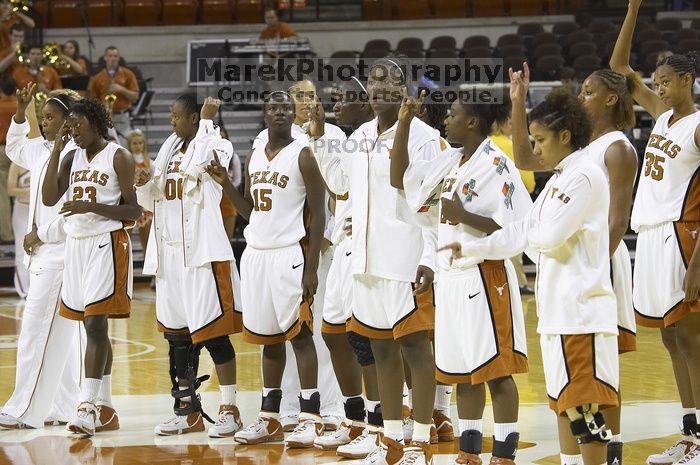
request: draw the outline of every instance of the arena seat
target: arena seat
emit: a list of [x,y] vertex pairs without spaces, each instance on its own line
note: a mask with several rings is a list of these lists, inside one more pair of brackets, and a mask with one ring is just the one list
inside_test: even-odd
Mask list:
[[527,54],[526,49],[524,45],[516,44],[506,45],[496,48],[495,53],[496,55],[501,57],[514,56],[523,56]]
[[473,47],[490,47],[490,40],[489,36],[479,35],[472,36],[468,37],[464,40],[463,49],[467,49]]
[[198,4],[197,0],[162,0],[162,5],[163,25],[191,25],[197,23],[198,15]]
[[690,24],[691,29],[700,29],[700,18],[699,18],[691,20],[691,26]]
[[127,26],[150,26],[157,25],[159,21],[161,5],[160,1],[156,0],[124,0],[124,24]]
[[534,79],[539,80],[555,80],[559,78],[559,74],[565,63],[565,61],[563,57],[559,55],[546,55],[538,58],[535,64],[534,71]]
[[370,59],[372,60],[386,57],[390,52],[389,50],[379,49],[368,49],[370,50],[365,50],[360,54],[360,58],[366,59]]
[[568,51],[568,55],[569,59],[573,61],[576,57],[586,55],[595,55],[598,48],[596,44],[592,42],[577,42],[572,44]]
[[539,45],[547,43],[558,43],[558,39],[557,35],[551,32],[546,32],[537,35],[533,37],[531,44],[532,47],[535,48]]
[[523,45],[523,37],[517,34],[504,34],[498,38],[496,46],[497,48],[510,45]]
[[49,21],[50,27],[66,28],[69,27],[80,27],[84,26],[83,15],[79,13],[82,8],[85,8],[85,3],[81,0],[53,0],[50,4],[50,10]]
[[413,0],[409,1],[401,0],[393,0],[392,5],[392,16],[397,19],[405,20],[420,19],[426,19],[432,16],[428,0]]
[[518,26],[517,34],[523,36],[535,36],[539,34],[544,33],[544,27],[539,23],[523,23]]
[[661,40],[652,40],[641,43],[639,49],[641,56],[647,56],[653,53],[657,53],[661,51],[670,50],[670,45],[667,41]]
[[588,25],[587,30],[595,36],[605,34],[615,30],[615,33],[617,29],[611,21],[602,19],[593,19]]
[[444,36],[438,36],[433,38],[428,45],[428,49],[447,49],[452,48],[452,49],[456,48],[456,39],[452,36],[442,35]]
[[585,30],[577,30],[566,35],[565,40],[565,46],[570,47],[576,43],[585,42],[593,42],[593,35]]
[[674,49],[675,53],[687,53],[693,51],[700,53],[700,39],[696,38],[688,38],[690,39],[685,39],[677,43]]
[[105,0],[91,0],[87,2],[87,16],[90,27],[96,27],[117,26],[121,25],[121,20],[123,13],[123,4],[121,1]]
[[560,22],[554,24],[552,28],[552,33],[559,36],[565,36],[580,29],[580,27],[577,23],[573,22]]
[[424,43],[421,38],[413,37],[407,37],[400,40],[396,48],[397,51],[412,50],[420,49],[424,49]]
[[482,47],[477,46],[473,47],[469,47],[462,50],[461,56],[464,58],[491,58],[493,55],[492,49],[489,47]]
[[235,0],[202,0],[202,12],[201,19],[203,24],[229,24],[233,21],[235,23],[234,17],[235,7]]
[[505,7],[504,0],[471,0],[471,16],[477,17],[505,16]]
[[677,31],[683,28],[682,23],[680,19],[674,18],[661,18],[656,20],[655,25],[657,30],[662,31]]
[[538,16],[544,13],[542,1],[538,0],[509,0],[509,12],[511,16]]
[[602,60],[599,56],[595,55],[583,55],[575,58],[573,62],[573,68],[575,69],[577,77],[581,78],[585,78],[594,71],[602,67]]
[[527,57],[520,55],[513,56],[508,56],[503,58],[504,75],[507,77],[509,68],[513,68],[514,71],[518,71],[523,69],[523,63],[527,61]]
[[637,45],[647,41],[654,40],[661,40],[662,36],[661,32],[655,29],[651,28],[637,32],[633,35],[633,46],[637,46]]
[[421,61],[425,58],[425,54],[423,49],[419,48],[410,48],[408,49],[404,49],[400,51],[400,53],[413,60],[417,60]]
[[431,0],[431,4],[434,17],[439,18],[460,18],[466,16],[466,4],[465,0]]
[[673,39],[673,43],[679,43],[684,40],[691,39],[697,39],[700,35],[700,30],[694,29],[681,29],[674,32]]
[[392,13],[392,6],[390,0],[363,0],[362,5],[362,14],[364,20],[387,20],[391,19]]
[[562,51],[562,46],[556,43],[545,43],[537,46],[533,51],[532,56],[535,62],[541,57],[550,55],[561,55]]
[[367,42],[364,47],[363,52],[367,52],[371,50],[379,50],[383,51],[388,54],[391,49],[391,45],[389,41],[384,39],[372,39]]
[[264,15],[263,6],[263,0],[236,0],[236,7],[235,16],[237,23],[244,24],[251,24],[262,23]]
[[436,49],[430,49],[428,52],[427,57],[437,59],[448,59],[459,58],[459,54],[457,50],[453,48],[440,48]]

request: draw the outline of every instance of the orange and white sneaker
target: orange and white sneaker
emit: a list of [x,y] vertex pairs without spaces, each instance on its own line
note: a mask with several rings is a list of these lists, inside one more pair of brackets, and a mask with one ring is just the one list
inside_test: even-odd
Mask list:
[[404,445],[397,441],[384,437],[381,442],[378,448],[368,455],[361,461],[356,464],[358,465],[398,465],[403,458],[404,454]]
[[381,433],[366,427],[361,434],[348,443],[337,447],[336,452],[338,456],[351,459],[363,459],[372,453],[380,449],[382,437]]
[[47,417],[45,421],[44,422],[44,427],[63,426],[64,426],[68,423],[65,421],[59,420],[52,417]]
[[232,437],[238,431],[242,428],[242,424],[239,410],[236,405],[221,405],[219,411],[219,417],[215,424],[208,429],[208,436],[214,438]]
[[204,425],[201,412],[197,411],[184,416],[175,415],[169,419],[161,423],[154,428],[154,432],[158,435],[165,436],[170,436],[204,431]]
[[315,439],[314,444],[315,447],[323,450],[334,451],[339,447],[348,444],[353,440],[361,435],[364,430],[363,426],[354,425],[348,420],[342,422],[338,428],[329,434],[320,436]]
[[397,465],[433,465],[433,456],[430,443],[413,442],[403,448],[403,456],[397,463]]
[[465,452],[460,450],[458,455],[454,463],[457,465],[482,465],[483,463],[479,455],[474,454]]
[[106,405],[97,405],[98,415],[96,420],[95,429],[96,432],[107,431],[112,431],[120,429],[119,419],[114,408],[110,406]]
[[323,433],[324,427],[323,422],[320,416],[310,415],[305,418],[303,412],[300,416],[298,425],[290,435],[286,438],[285,443],[288,448],[306,448],[313,447],[315,442]]
[[33,429],[31,426],[27,425],[16,418],[10,415],[4,413],[0,413],[0,427],[10,429]]
[[661,453],[650,455],[647,459],[646,463],[649,465],[672,465],[677,463],[687,455],[694,447],[694,443],[690,437],[683,436],[678,442]]
[[259,416],[255,422],[247,427],[239,431],[234,434],[234,441],[243,444],[251,445],[269,442],[278,442],[284,440],[284,434],[281,424],[278,419],[261,416]]
[[[433,424],[435,425],[436,429],[437,438],[438,442],[450,442],[454,441],[454,431],[452,421],[450,417],[441,411],[437,410],[433,410]],[[431,436],[431,444],[433,442]]]
[[67,429],[74,433],[80,434],[84,434],[92,437],[95,433],[98,411],[97,407],[93,403],[87,402],[82,402],[78,407],[77,414],[74,420],[68,423]]
[[700,445],[696,444],[676,463],[679,465],[700,465]]

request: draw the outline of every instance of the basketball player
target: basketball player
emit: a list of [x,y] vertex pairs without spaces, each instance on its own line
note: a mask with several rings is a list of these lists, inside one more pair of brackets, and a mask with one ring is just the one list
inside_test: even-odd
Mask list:
[[[338,455],[348,458],[363,458],[376,448],[378,434],[382,427],[382,421],[376,371],[369,339],[347,330],[347,324],[351,318],[353,305],[351,264],[352,242],[346,230],[351,222],[351,203],[349,191],[339,195],[335,194],[334,225],[332,236],[334,247],[332,264],[327,278],[327,286],[323,308],[322,329],[323,338],[330,353],[333,369],[343,395],[345,420],[336,431],[329,435],[319,437],[315,442],[315,447],[327,450],[337,450]],[[336,94],[337,100],[333,108],[337,124],[354,130],[374,117],[368,101],[366,88],[358,79],[354,78],[342,84]],[[367,407],[362,396],[363,378],[367,396]],[[337,143],[338,148],[346,142],[344,138]]]
[[[79,386],[81,374],[81,340],[79,323],[58,316],[58,301],[63,278],[64,244],[63,217],[59,215],[63,202],[63,197],[53,208],[43,205],[41,187],[53,144],[75,100],[68,94],[52,94],[44,103],[42,125],[44,137],[40,136],[35,117],[31,124],[28,119],[34,116],[32,95],[35,85],[31,84],[17,92],[17,110],[10,124],[7,136],[7,156],[16,164],[30,171],[29,215],[26,226],[30,231],[24,238],[25,261],[30,273],[29,287],[22,317],[21,329],[17,345],[17,359],[14,391],[0,413],[0,426],[8,428],[39,428],[45,424],[66,423],[70,420],[78,403]],[[60,154],[60,159],[77,147],[70,139]],[[32,123],[36,129],[34,135],[30,130]]]
[[[118,418],[111,402],[111,383],[112,349],[108,331],[108,318],[124,318],[129,317],[133,282],[130,238],[124,227],[124,221],[136,221],[141,215],[134,189],[134,161],[130,154],[118,145],[105,140],[110,124],[110,119],[102,102],[89,98],[78,102],[72,107],[69,120],[64,123],[55,142],[46,170],[46,174],[42,187],[43,203],[48,206],[55,206],[67,191],[71,199],[65,202],[60,213],[66,217],[64,228],[67,234],[60,314],[69,319],[83,321],[87,336],[85,360],[85,378],[82,383],[77,416],[67,427],[75,433],[94,435],[96,431],[119,429]],[[67,154],[61,162],[60,155],[69,139],[70,132],[79,148]]]
[[[244,232],[247,244],[241,262],[244,338],[247,342],[263,345],[263,391],[261,411],[256,422],[235,434],[235,442],[253,444],[283,440],[283,433],[279,418],[282,393],[280,387],[285,365],[285,341],[291,341],[296,356],[301,386],[299,424],[286,440],[287,447],[311,447],[324,428],[320,414],[320,397],[317,387],[317,358],[313,340],[311,307],[318,283],[317,272],[325,221],[323,181],[307,144],[294,140],[291,133],[295,110],[293,99],[287,92],[273,92],[264,105],[264,117],[268,128],[269,142],[256,146],[247,164],[245,197],[233,187],[218,159],[208,167],[209,174],[220,183],[240,214],[250,221]],[[308,234],[304,224],[305,205],[311,216]],[[308,241],[307,251],[300,245],[303,238]]]
[[[628,80],[623,76],[610,70],[598,70],[593,73],[583,82],[579,98],[586,109],[592,123],[592,141],[587,148],[589,155],[601,168],[607,177],[610,187],[609,238],[613,289],[616,295],[618,315],[618,350],[620,354],[636,350],[636,326],[632,301],[632,269],[630,256],[625,243],[622,239],[628,227],[637,165],[637,157],[635,149],[622,131],[635,127],[635,116],[632,97],[628,89]],[[621,398],[618,398],[619,405],[606,411],[605,416],[613,436],[608,446],[608,465],[622,465],[622,443],[620,427],[621,405]],[[573,453],[576,445],[572,438],[568,450]]]
[[235,352],[228,335],[241,331],[240,314],[235,315],[232,273],[235,268],[234,258],[219,206],[221,202],[221,188],[204,170],[216,154],[227,167],[234,152],[231,143],[221,137],[212,120],[218,111],[220,102],[209,97],[199,106],[195,92],[180,94],[171,107],[171,123],[175,132],[164,142],[154,163],[156,169],[152,180],[149,171],[142,171],[136,183],[139,204],[155,214],[144,264],[144,274],[156,275],[156,313],[159,326],[170,346],[171,366],[177,380],[173,380],[173,391],[176,397],[174,417],[156,426],[155,433],[161,435],[172,435],[205,430],[197,393],[196,370],[199,346],[207,348],[216,368],[221,395],[218,421],[208,430],[209,437],[230,437],[242,427],[239,410],[236,405],[236,371]]
[[[344,154],[328,149],[328,140],[324,138],[323,112],[315,112],[309,132],[312,137],[322,139],[315,154],[329,188],[335,193],[350,192],[353,197],[351,214],[353,223],[352,263],[354,304],[350,330],[370,338],[376,363],[384,425],[383,444],[365,459],[365,463],[429,463],[432,458],[429,442],[435,391],[434,362],[429,334],[434,329],[434,308],[432,304],[432,284],[435,265],[434,232],[421,228],[399,190],[391,185],[389,177],[390,147],[397,147],[399,138],[403,137],[410,162],[431,160],[439,154],[439,141],[434,130],[418,119],[403,120],[399,111],[408,80],[398,58],[379,59],[371,68],[368,86],[371,107],[377,117],[358,128],[348,141],[352,153]],[[402,408],[403,363],[402,357],[409,359],[413,383],[414,421],[413,441],[404,448],[403,439]]]
[[696,53],[672,55],[663,59],[654,72],[655,93],[644,85],[629,64],[631,43],[641,0],[631,0],[610,61],[611,69],[632,80],[632,96],[656,121],[645,150],[645,156],[631,218],[632,228],[638,233],[633,280],[633,299],[638,323],[644,326],[661,328],[662,341],[670,355],[683,409],[682,438],[677,444],[663,452],[648,457],[648,464],[678,463],[700,465],[700,439],[698,425],[700,418],[700,274],[700,253],[696,247],[697,233],[700,226],[700,148],[700,114],[695,107],[692,89],[699,72],[700,60]]
[[[494,407],[495,431],[492,464],[514,464],[518,443],[517,421],[519,400],[517,388],[511,374],[528,372],[524,319],[515,270],[509,260],[485,261],[477,258],[454,265],[449,262],[449,253],[438,254],[439,281],[436,297],[435,349],[438,381],[449,385],[458,384],[457,402],[460,421],[460,450],[456,464],[481,464],[483,413],[486,401],[484,383],[488,383]],[[442,190],[438,231],[438,245],[444,246],[455,241],[469,242],[485,236],[525,216],[532,204],[518,173],[502,151],[495,146],[488,137],[494,121],[508,118],[509,106],[493,104],[483,105],[454,102],[445,121],[448,142],[461,144],[462,149],[451,149],[431,164],[420,185],[421,194],[407,193],[407,198],[418,200],[410,207],[420,209],[438,187]],[[408,98],[404,105],[411,113],[421,107],[422,97],[416,100]],[[406,166],[400,151],[395,151],[391,161]]]
[[[540,159],[538,170],[554,170],[553,174],[525,219],[512,223],[483,239],[449,245],[458,264],[474,258],[503,259],[527,249],[536,256],[538,281],[536,292],[544,371],[550,406],[558,415],[560,447],[571,432],[576,437],[581,455],[562,454],[562,464],[602,465],[606,463],[607,444],[611,436],[600,410],[617,405],[618,370],[616,301],[610,280],[608,219],[609,191],[604,173],[590,158],[584,148],[590,140],[591,128],[586,111],[576,97],[561,89],[556,89],[530,112],[530,132],[535,139],[534,156]],[[531,159],[525,103],[528,87],[527,75],[511,71],[510,93],[513,106],[512,118],[515,161]]]

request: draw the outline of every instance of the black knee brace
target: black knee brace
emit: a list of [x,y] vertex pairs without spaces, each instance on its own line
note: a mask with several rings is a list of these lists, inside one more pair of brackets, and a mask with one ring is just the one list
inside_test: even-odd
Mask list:
[[682,433],[687,436],[691,436],[695,437],[698,432],[698,425],[696,415],[692,413],[683,416],[682,425]]
[[212,359],[216,365],[227,363],[235,358],[235,352],[232,344],[228,336],[222,336],[203,342],[203,344],[209,352]]
[[[193,412],[202,412],[202,415],[210,421],[209,417],[202,411],[200,396],[195,392],[200,385],[210,377],[207,375],[197,378],[197,372],[201,347],[192,343],[191,337],[187,334],[183,334],[165,333],[165,337],[169,344],[169,355],[170,367],[169,372],[172,384],[172,389],[171,393],[174,398],[174,411],[177,416],[185,416]],[[186,380],[188,385],[186,389],[180,389],[180,384],[177,380]],[[188,405],[182,405],[181,399],[188,397],[191,399]]]
[[601,412],[597,411],[597,406],[593,406],[589,403],[588,405],[567,410],[567,414],[571,421],[571,430],[576,439],[579,444],[586,444],[595,441],[605,443],[609,442],[612,437],[610,430],[606,427],[604,418]]
[[347,335],[349,342],[353,349],[359,364],[364,367],[374,364],[375,362],[369,339],[354,332],[348,332]]

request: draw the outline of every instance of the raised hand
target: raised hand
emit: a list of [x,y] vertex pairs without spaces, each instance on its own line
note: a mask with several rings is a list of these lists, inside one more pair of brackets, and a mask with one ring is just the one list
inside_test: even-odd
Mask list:
[[309,115],[309,122],[308,135],[314,138],[318,138],[323,136],[325,132],[325,111],[321,102],[317,97],[316,103],[310,107],[308,117]]
[[421,112],[422,106],[427,94],[425,90],[422,90],[420,95],[416,98],[409,96],[407,91],[404,87],[404,97],[398,115],[398,120],[405,123],[410,121]]
[[525,102],[528,93],[530,80],[530,71],[527,62],[523,62],[523,71],[515,71],[511,68],[509,68],[510,85],[510,97],[512,102]]
[[221,164],[216,151],[214,151],[214,158],[210,164],[205,168],[206,171],[213,180],[218,183],[222,185],[227,181],[229,181],[227,170]]
[[212,120],[215,115],[216,115],[221,104],[221,101],[212,97],[206,97],[200,113],[200,119]]
[[68,123],[67,119],[62,125],[55,140],[53,150],[54,153],[60,153],[66,145],[70,139],[71,135],[71,129]]
[[151,178],[151,174],[150,170],[138,170],[136,173],[134,182],[136,187],[140,187],[146,184]]
[[36,85],[35,83],[29,83],[22,89],[17,89],[16,93],[18,112],[21,108],[22,113],[29,105],[33,98],[33,96]]

